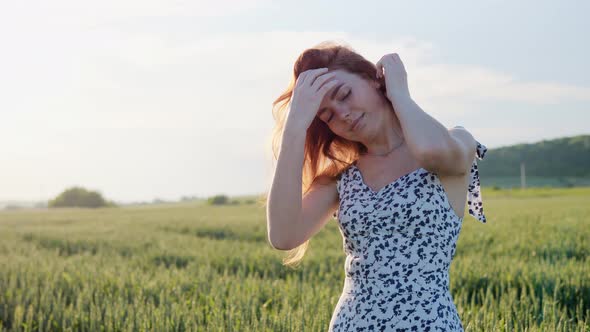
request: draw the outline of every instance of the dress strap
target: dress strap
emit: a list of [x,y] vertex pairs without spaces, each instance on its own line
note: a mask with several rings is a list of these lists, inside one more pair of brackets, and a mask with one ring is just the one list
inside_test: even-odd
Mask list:
[[476,141],[477,142],[476,155],[473,161],[471,168],[471,178],[470,183],[468,189],[468,202],[469,214],[471,215],[483,223],[486,223],[486,219],[483,208],[479,174],[477,164],[477,159],[483,159],[487,149],[484,145]]

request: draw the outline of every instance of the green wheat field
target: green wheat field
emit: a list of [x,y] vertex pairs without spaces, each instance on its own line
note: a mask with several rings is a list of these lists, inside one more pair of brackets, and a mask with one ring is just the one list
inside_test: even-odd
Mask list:
[[[200,202],[98,209],[64,209],[0,211],[0,331],[325,331],[342,289],[344,277],[344,258],[341,235],[334,218],[313,238],[302,264],[296,269],[284,267],[281,261],[285,253],[271,248],[267,241],[265,209],[261,203],[215,206]],[[557,189],[481,189],[488,224],[482,224],[469,215],[465,218],[450,273],[451,292],[466,331],[590,331],[590,187]]]

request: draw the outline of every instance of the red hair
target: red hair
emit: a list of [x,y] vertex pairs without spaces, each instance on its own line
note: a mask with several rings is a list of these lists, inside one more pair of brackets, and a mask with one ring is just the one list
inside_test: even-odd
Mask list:
[[[272,113],[275,120],[275,126],[271,137],[274,160],[277,161],[286,120],[288,106],[291,100],[296,81],[301,73],[310,69],[327,67],[329,72],[340,69],[359,76],[365,79],[380,82],[380,90],[384,96],[386,91],[383,77],[376,79],[377,69],[375,65],[354,51],[350,46],[337,44],[331,41],[325,41],[311,48],[304,50],[294,64],[293,75],[287,88],[273,103]],[[348,140],[333,133],[325,123],[316,116],[307,130],[304,148],[304,157],[302,173],[302,196],[308,192],[313,182],[316,178],[324,183],[333,181],[363,152],[368,151],[362,143]],[[283,260],[284,264],[290,266],[295,265],[301,261],[309,244],[309,239],[299,246],[289,251],[289,256]]]

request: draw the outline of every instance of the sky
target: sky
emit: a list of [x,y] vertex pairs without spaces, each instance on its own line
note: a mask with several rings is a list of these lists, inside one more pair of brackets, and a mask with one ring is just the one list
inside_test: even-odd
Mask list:
[[584,41],[590,26],[586,17],[590,9],[589,1],[361,1],[320,1],[220,0],[211,1],[121,0],[84,1],[76,0],[0,1],[0,200],[48,200],[74,184],[101,192],[107,199],[123,202],[179,199],[183,196],[240,195],[261,194],[270,188],[274,167],[269,140],[273,126],[272,103],[288,85],[295,60],[303,50],[326,40],[346,43],[374,64],[387,53],[398,53],[406,68],[411,97],[426,112],[448,128],[459,124],[489,148],[590,133],[590,45]]

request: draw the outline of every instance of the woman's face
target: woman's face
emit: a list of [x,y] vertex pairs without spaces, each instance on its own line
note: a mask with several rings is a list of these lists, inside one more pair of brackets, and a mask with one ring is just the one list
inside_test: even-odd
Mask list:
[[[340,69],[332,71],[335,79],[339,81],[333,88],[326,93],[318,109],[317,116],[337,135],[355,141],[361,141],[363,137],[372,136],[368,133],[377,129],[383,115],[385,98],[378,89],[379,85],[376,81],[370,81],[362,78],[355,74]],[[354,129],[352,126],[358,118],[359,120]]]

